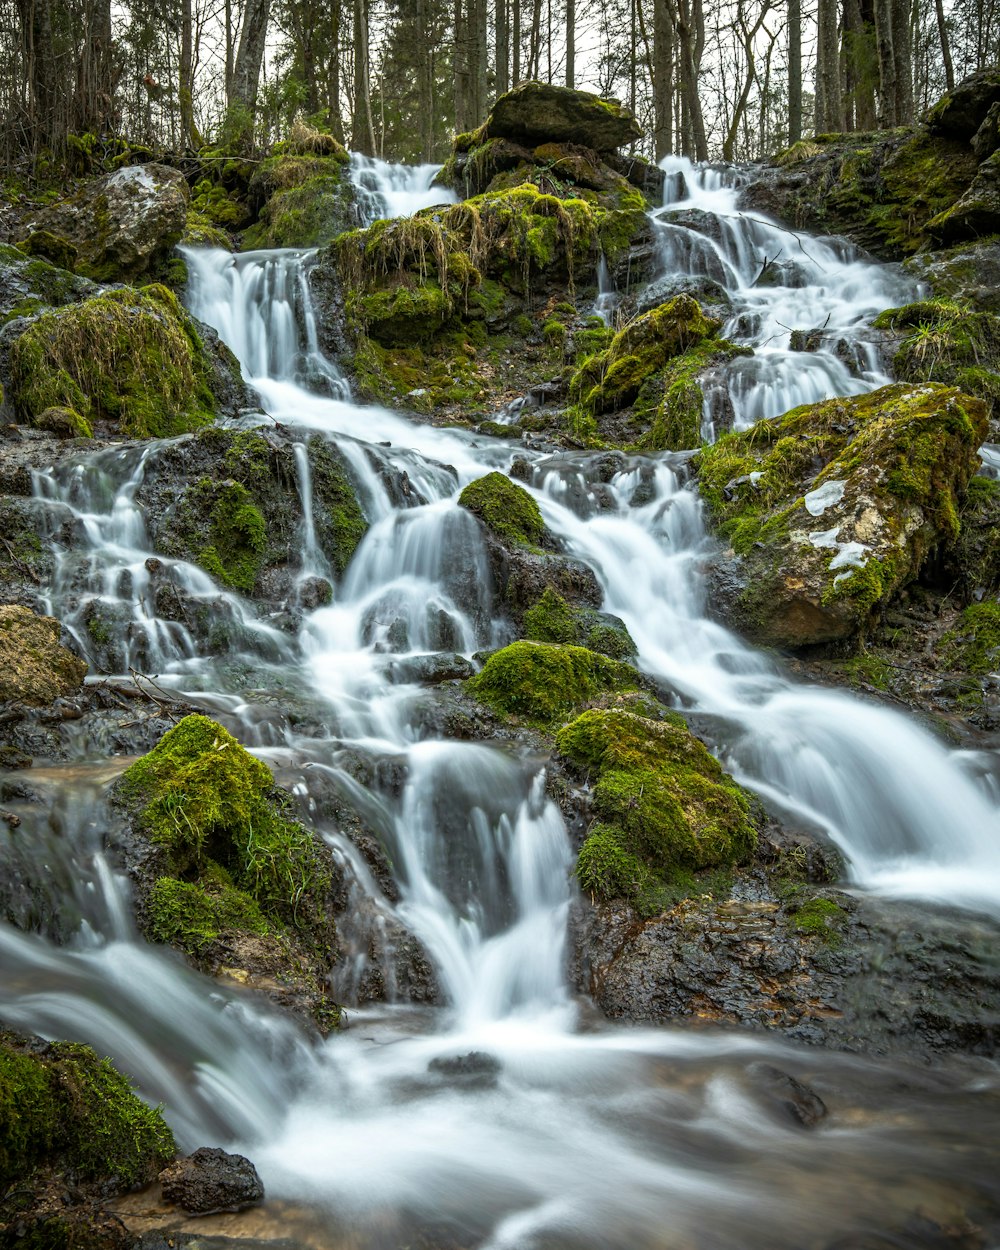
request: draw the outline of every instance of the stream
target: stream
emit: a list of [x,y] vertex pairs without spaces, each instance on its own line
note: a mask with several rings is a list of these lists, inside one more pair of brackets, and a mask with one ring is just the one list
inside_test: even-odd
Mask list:
[[[330,604],[306,613],[297,636],[280,630],[194,565],[163,559],[169,578],[243,638],[245,664],[200,652],[183,625],[158,619],[145,589],[152,549],[135,495],[161,443],[105,449],[34,476],[35,499],[57,558],[43,604],[89,653],[85,606],[94,597],[120,611],[122,672],[139,656],[158,679],[221,719],[277,772],[343,865],[367,908],[333,991],[348,1006],[349,1028],[320,1044],[258,999],[204,978],[135,934],[126,883],[103,853],[107,784],[122,762],[91,758],[33,769],[29,780],[47,802],[26,807],[18,834],[50,876],[53,924],[32,934],[0,924],[0,1018],[15,1028],[88,1042],[115,1059],[163,1109],[183,1149],[218,1144],[253,1158],[272,1202],[290,1204],[285,1244],[306,1248],[475,1247],[479,1250],[849,1250],[956,1245],[971,1219],[989,1247],[1000,1245],[1000,1081],[994,1065],[961,1057],[927,1067],[796,1046],[762,1034],[612,1026],[566,984],[573,856],[561,814],[545,792],[545,760],[496,746],[428,737],[425,691],[406,662],[434,653],[470,655],[509,639],[492,615],[488,560],[476,521],[456,503],[463,485],[512,461],[512,444],[355,403],[338,369],[319,352],[305,251],[230,253],[189,249],[189,307],[234,350],[269,422],[334,442],[350,467],[370,526]],[[599,578],[606,610],[626,621],[641,663],[707,724],[722,764],[792,822],[822,830],[844,853],[853,888],[1000,916],[1000,759],[991,753],[951,750],[905,715],[846,693],[793,683],[776,659],[754,650],[707,616],[701,564],[712,543],[679,454],[629,458],[610,482],[600,481],[596,455],[534,451],[516,444],[547,525]],[[866,391],[887,382],[865,328],[878,312],[914,296],[899,272],[861,259],[841,241],[802,237],[735,208],[739,176],[668,158],[665,206],[653,213],[665,283],[680,274],[719,284],[732,306],[724,333],[756,353],[730,362],[707,393],[703,432],[713,435],[723,394],[738,429],[804,402]],[[448,1006],[351,1005],[374,929],[389,946],[400,927],[416,935],[430,956]],[[351,170],[370,218],[440,202],[431,166],[411,171],[355,156]],[[388,899],[343,831],[323,818],[317,798],[332,787],[348,794],[388,849],[400,896]],[[300,580],[331,575],[313,529],[308,458],[298,455]],[[774,1068],[807,1084],[825,1101],[829,1115],[807,1130],[774,1097]],[[284,691],[323,731],[301,731],[247,689]],[[347,756],[368,758],[403,781],[364,790],[347,769]],[[406,473],[412,491],[402,505],[387,489],[385,469]],[[812,331],[812,351],[793,350],[793,334]]]

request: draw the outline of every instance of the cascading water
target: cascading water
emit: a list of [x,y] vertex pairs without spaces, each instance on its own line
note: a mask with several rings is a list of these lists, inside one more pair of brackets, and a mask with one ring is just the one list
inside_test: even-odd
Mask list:
[[435,164],[412,166],[389,162],[373,157],[352,153],[350,173],[363,226],[381,218],[391,218],[411,215],[423,208],[456,202],[456,195],[448,188],[435,185],[433,180],[441,167]]
[[721,410],[731,414],[732,426],[738,430],[801,405],[837,396],[860,394],[887,383],[875,345],[865,337],[865,329],[876,314],[914,299],[914,286],[890,266],[866,263],[846,241],[809,237],[737,208],[741,178],[734,169],[701,168],[680,157],[665,159],[664,209],[653,215],[664,273],[652,286],[667,291],[678,276],[706,284],[700,297],[725,308],[722,337],[753,348],[753,356],[736,359],[719,371],[719,380],[707,391],[704,436],[711,439],[716,432],[714,414]]
[[[139,941],[130,925],[127,888],[102,857],[100,831],[112,824],[92,766],[77,821],[61,805],[34,809],[32,836],[56,879],[74,883],[63,926],[82,925],[69,946],[0,926],[0,1017],[18,1027],[88,1040],[117,1059],[165,1109],[184,1146],[216,1143],[245,1150],[259,1166],[270,1195],[322,1213],[302,1247],[478,1246],[483,1250],[534,1248],[776,1250],[904,1243],[863,1240],[873,1231],[903,1228],[918,1208],[942,1226],[960,1206],[996,1227],[995,1073],[985,1067],[924,1072],[784,1045],[768,1037],[615,1029],[582,1013],[564,980],[572,860],[559,809],[544,794],[544,761],[475,742],[440,741],[428,727],[419,663],[504,641],[490,614],[489,568],[476,524],[455,502],[463,483],[510,462],[510,444],[410,423],[402,414],[356,406],[316,347],[304,253],[264,252],[235,257],[211,250],[188,253],[193,311],[217,328],[240,358],[270,420],[335,442],[352,470],[371,524],[330,604],[305,615],[298,638],[273,630],[199,570],[177,561],[168,570],[213,613],[239,613],[249,644],[311,695],[323,731],[273,734],[261,750],[307,807],[328,782],[350,796],[384,845],[397,875],[398,895],[385,896],[341,831],[317,815],[315,823],[371,902],[370,928],[347,934],[342,986],[359,984],[372,936],[408,930],[431,956],[447,1005],[353,1009],[348,1032],[316,1046],[256,1002],[187,971],[168,953]],[[797,820],[822,826],[846,852],[859,885],[1000,911],[996,760],[952,753],[900,715],[842,694],[793,685],[773,663],[706,618],[698,567],[708,543],[696,494],[681,486],[668,458],[629,464],[596,494],[599,467],[587,456],[548,457],[519,448],[533,466],[530,486],[551,528],[597,573],[608,608],[627,621],[644,666],[705,719],[728,767]],[[831,349],[792,353],[782,322],[844,338],[895,297],[894,276],[866,297],[861,287],[882,272],[806,239],[812,269],[795,257],[810,285],[765,289],[753,278],[777,246],[772,227],[736,218],[731,188],[673,166],[671,198],[716,214],[718,239],[665,222],[664,257],[719,280],[733,296],[732,336],[749,310],[760,373],[747,372],[740,421],[787,403],[796,370],[815,373],[800,391],[808,399],[877,385],[875,369],[856,377]],[[141,580],[152,557],[134,493],[159,445],[82,456],[75,469],[38,474],[35,493],[60,553],[47,603],[87,649],[86,604],[99,599],[124,616],[121,638],[137,638],[172,681],[241,725],[241,688],[154,609]],[[814,1084],[831,1105],[830,1119],[807,1134],[767,1092],[775,1063]],[[313,522],[308,457],[295,458],[303,506],[301,576],[325,573]],[[365,789],[346,763],[357,756],[390,767],[398,786]],[[355,158],[355,177],[385,195],[381,163]],[[73,556],[63,554],[56,533],[69,520],[78,537]],[[69,780],[54,768],[37,780],[56,789]]]

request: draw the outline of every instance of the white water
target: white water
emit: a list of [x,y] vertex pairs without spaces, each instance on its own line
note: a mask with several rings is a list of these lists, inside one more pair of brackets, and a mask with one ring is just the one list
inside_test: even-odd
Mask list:
[[[430,651],[470,653],[503,640],[492,614],[488,568],[476,525],[454,502],[464,482],[510,462],[510,445],[410,423],[404,416],[303,389],[300,378],[338,375],[316,355],[302,253],[189,253],[194,312],[217,327],[243,361],[271,419],[334,440],[353,471],[372,524],[331,604],[307,616],[298,639],[272,631],[190,565],[170,565],[187,593],[203,595],[274,646],[272,661],[335,730],[331,739],[286,733],[265,752],[307,803],[328,779],[353,796],[386,847],[400,883],[399,903],[385,899],[340,831],[317,815],[317,825],[372,899],[374,930],[397,918],[431,953],[448,1007],[351,1010],[352,1029],[315,1049],[256,1003],[201,979],[131,934],[124,884],[108,871],[93,840],[107,813],[61,839],[66,876],[78,878],[85,922],[78,944],[65,949],[0,926],[0,1018],[21,1027],[84,1038],[115,1056],[166,1109],[185,1145],[234,1144],[255,1158],[270,1193],[331,1212],[325,1246],[408,1245],[422,1227],[444,1242],[488,1248],[827,1247],[844,1231],[892,1226],[922,1204],[946,1214],[958,1181],[991,1193],[987,1119],[992,1078],[909,1074],[903,1094],[891,1069],[756,1038],[684,1032],[616,1030],[590,1019],[564,981],[571,858],[560,812],[544,795],[543,762],[478,743],[439,740],[425,729],[422,687],[392,675]],[[528,455],[545,520],[600,577],[607,609],[626,620],[646,668],[712,721],[725,764],[795,819],[823,827],[847,853],[859,886],[1000,911],[1000,822],[989,786],[997,761],[953,754],[903,716],[846,695],[792,684],[772,662],[705,617],[699,562],[709,546],[696,494],[681,486],[668,460],[631,462],[596,500],[589,458]],[[149,542],[133,499],[150,450],[98,453],[67,474],[39,474],[35,494],[49,516],[73,518],[80,554],[64,557],[48,602],[87,649],[91,639],[72,613],[91,597],[132,612],[122,637],[144,636],[168,677],[184,689],[215,690],[215,704],[238,721],[246,712],[241,685],[158,618],[141,590]],[[809,1134],[775,1115],[754,1067],[765,1059],[813,1081],[832,1105],[832,1119]],[[476,1085],[428,1066],[475,1051],[492,1056],[500,1072]],[[344,767],[351,752],[395,768],[401,786],[365,789]],[[306,519],[300,573],[322,572],[324,556]],[[391,498],[379,467],[405,474],[411,489],[402,506]],[[310,499],[305,454],[297,458],[304,503]],[[849,305],[836,268],[827,284]],[[361,928],[353,949],[363,965],[366,946]],[[975,1147],[951,1159],[963,1137]]]
[[358,154],[351,154],[351,177],[357,193],[357,200],[363,224],[368,225],[377,219],[409,216],[424,208],[456,202],[457,197],[449,188],[431,185],[441,166],[433,164],[408,166]]
[[[661,164],[665,171],[664,211],[655,216],[664,275],[702,276],[720,284],[731,299],[732,311],[721,332],[723,337],[754,348],[754,356],[731,362],[722,372],[735,429],[745,429],[759,420],[779,415],[797,406],[837,396],[859,394],[888,383],[874,345],[863,336],[866,327],[879,312],[915,299],[915,288],[893,267],[865,262],[845,240],[820,239],[784,228],[762,215],[738,210],[740,176],[734,170],[692,166],[686,158],[668,157]],[[819,331],[816,351],[792,351],[791,340],[794,332]],[[713,437],[713,415],[723,396],[707,395],[704,436]]]

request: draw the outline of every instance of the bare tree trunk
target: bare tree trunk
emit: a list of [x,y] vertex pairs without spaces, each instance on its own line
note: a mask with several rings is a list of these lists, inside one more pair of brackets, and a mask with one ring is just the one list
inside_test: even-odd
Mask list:
[[910,0],[891,0],[892,44],[895,71],[896,125],[909,124],[913,119],[913,96],[910,19]]
[[658,161],[673,151],[673,94],[674,30],[672,14],[666,0],[654,0],[653,11],[653,64],[651,76],[654,108],[654,126],[653,135],[655,159]]
[[678,0],[677,32],[680,47],[682,98],[684,110],[685,154],[692,155],[699,161],[708,161],[708,149],[705,125],[697,87],[697,67],[704,41],[704,23],[699,0]]
[[571,89],[575,88],[575,41],[576,11],[575,0],[566,0],[566,86]]
[[838,9],[837,0],[818,0],[817,15],[817,62],[815,88],[815,130],[817,134],[843,131],[842,106],[840,86],[838,35]]
[[341,101],[341,53],[342,5],[341,0],[330,0],[330,55],[327,70],[327,79],[326,90],[328,117],[331,133],[341,142],[345,139]]
[[376,150],[371,104],[367,12],[367,0],[354,0],[353,17],[354,72],[353,79],[353,107],[351,145],[356,151],[368,155],[374,155]]
[[891,0],[875,0],[874,8],[876,29],[877,50],[879,66],[879,83],[877,125],[886,128],[897,125],[897,94],[895,78],[897,62],[893,50],[893,38],[892,9]]
[[254,118],[270,14],[270,0],[246,0],[243,23],[232,76],[228,101],[232,128],[231,139],[249,141],[253,138]]
[[471,76],[473,95],[471,106],[473,126],[478,126],[485,118],[488,105],[488,56],[489,50],[488,27],[488,7],[487,0],[470,0],[473,72]]
[[950,48],[950,44],[944,12],[943,0],[935,0],[936,18],[941,46],[943,66],[945,71],[946,87],[949,91],[954,90],[955,80]]
[[541,0],[533,0],[532,15],[529,42],[529,52],[527,74],[528,79],[538,79],[540,75],[541,33]]
[[802,58],[801,54],[802,28],[801,0],[789,0],[788,15],[788,139],[790,144],[797,142],[802,137]]
[[512,17],[512,70],[511,83],[515,87],[521,79],[521,0],[510,0]]
[[193,49],[191,0],[180,0],[180,55],[178,71],[178,97],[182,143],[187,147],[197,148],[201,145],[195,131],[193,107]]
[[495,50],[496,84],[497,95],[502,95],[509,91],[511,85],[510,75],[509,17],[508,0],[496,0],[495,17]]
[[757,79],[755,56],[755,42],[769,9],[769,0],[764,1],[753,27],[747,27],[741,2],[737,8],[737,21],[740,25],[746,68],[746,72],[742,87],[735,103],[729,125],[723,141],[723,159],[728,162],[733,161],[736,140],[749,100],[751,90]]

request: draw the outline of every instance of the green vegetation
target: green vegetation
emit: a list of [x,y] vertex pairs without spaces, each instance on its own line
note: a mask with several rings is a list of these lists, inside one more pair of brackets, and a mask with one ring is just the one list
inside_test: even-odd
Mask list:
[[[202,715],[190,715],[169,731],[152,751],[129,767],[118,783],[117,794],[135,814],[139,826],[166,854],[175,883],[157,882],[152,930],[175,933],[185,949],[200,945],[209,923],[221,928],[241,916],[256,933],[264,917],[279,926],[294,925],[321,903],[330,883],[330,870],[309,833],[286,814],[286,801],[275,788],[269,770],[242,747],[225,729]],[[178,931],[184,917],[180,902],[192,904],[192,931],[186,936]],[[179,888],[192,880],[201,891],[200,895]],[[234,890],[248,897],[237,900]]]
[[557,749],[590,778],[596,821],[580,853],[576,872],[583,889],[603,898],[624,897],[640,902],[644,910],[660,906],[671,886],[691,887],[690,873],[732,865],[745,859],[754,848],[761,817],[756,801],[729,777],[677,715],[658,722],[629,711],[591,709],[558,731]]
[[502,473],[493,472],[467,485],[460,494],[458,502],[481,520],[483,524],[503,541],[526,547],[536,547],[543,541],[545,526],[537,504],[527,491]]
[[623,624],[616,625],[604,615],[591,609],[573,607],[551,587],[547,587],[537,602],[525,611],[523,618],[523,631],[525,639],[543,642],[581,646],[616,660],[632,660],[636,654],[635,645]]
[[[339,144],[327,155],[285,150],[263,160],[250,182],[248,194],[251,205],[259,211],[259,220],[245,231],[242,238],[243,250],[278,247],[308,247],[326,244],[351,226],[353,193],[346,171],[349,154]],[[333,143],[332,135],[323,137]]]
[[989,673],[1000,671],[1000,602],[990,601],[971,605],[963,611],[955,628],[947,633],[942,641],[944,658],[951,667],[976,676],[984,676]]
[[203,478],[185,491],[181,514],[187,509],[194,518],[209,518],[203,544],[194,553],[195,562],[223,585],[247,593],[252,591],[262,564],[267,543],[264,517],[245,487],[233,480],[218,482]]
[[792,922],[800,932],[816,936],[828,946],[838,946],[841,941],[841,929],[847,918],[846,911],[831,900],[816,895],[794,909],[791,915]]
[[606,692],[632,690],[638,686],[638,674],[631,667],[581,647],[524,641],[518,641],[492,654],[487,660],[481,672],[468,680],[467,687],[478,699],[503,715],[515,715],[537,725],[549,725]]
[[190,318],[180,307],[174,295],[160,284],[139,289],[112,290],[73,306],[44,313],[13,341],[10,354],[11,398],[19,412],[30,419],[53,407],[75,410],[85,422],[115,421],[123,434],[134,437],[167,437],[188,431],[213,420],[216,406],[209,385],[209,368],[203,346]]
[[126,1079],[88,1046],[64,1043],[34,1046],[10,1033],[0,1033],[0,1188],[25,1183],[37,1167],[50,1163],[82,1180],[111,1181],[119,1190],[150,1182],[176,1152],[172,1136],[159,1111],[143,1104]]

